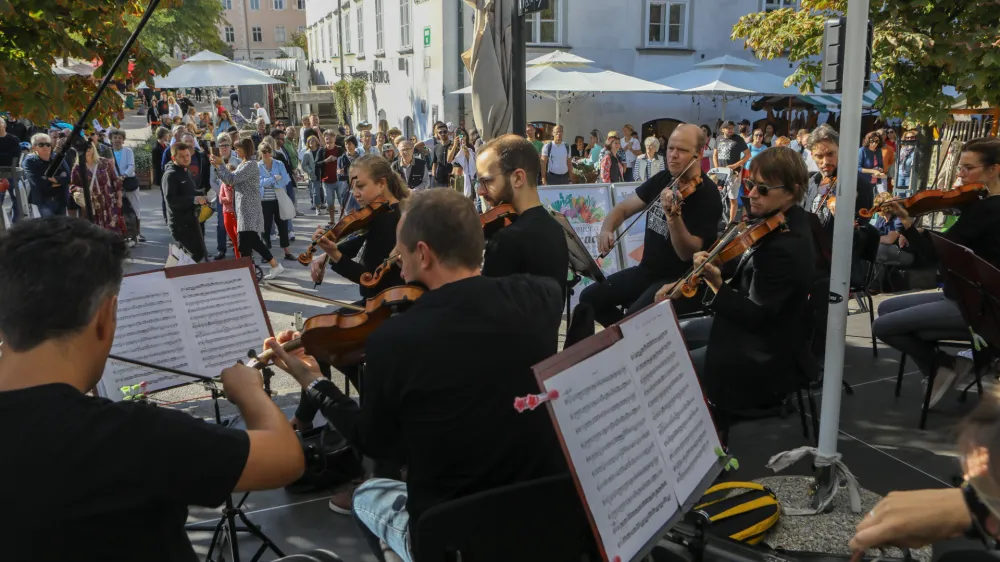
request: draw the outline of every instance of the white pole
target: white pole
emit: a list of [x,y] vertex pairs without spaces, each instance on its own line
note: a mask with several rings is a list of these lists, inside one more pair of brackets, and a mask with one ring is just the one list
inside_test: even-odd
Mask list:
[[726,114],[727,98],[724,94],[722,97],[721,116],[721,120],[725,122]]
[[857,181],[854,162],[860,146],[862,102],[866,54],[869,0],[848,0],[845,58],[843,78],[842,108],[839,153],[839,188],[837,206],[840,211],[836,216],[832,247],[830,291],[842,297],[839,302],[830,304],[828,318],[819,442],[819,453],[826,457],[836,454],[842,389],[846,328]]
[[562,99],[560,93],[561,92],[556,92],[555,96],[557,113],[556,116],[556,124],[557,126],[561,124],[561,103]]

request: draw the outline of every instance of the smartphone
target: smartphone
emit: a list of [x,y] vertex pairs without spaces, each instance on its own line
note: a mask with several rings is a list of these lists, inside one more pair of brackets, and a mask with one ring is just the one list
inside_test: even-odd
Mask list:
[[217,147],[212,147],[211,149],[213,156],[217,157],[217,158],[221,157],[220,149]]

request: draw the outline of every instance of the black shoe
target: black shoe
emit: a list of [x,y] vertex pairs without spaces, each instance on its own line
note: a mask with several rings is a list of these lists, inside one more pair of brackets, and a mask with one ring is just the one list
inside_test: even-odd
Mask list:
[[222,260],[225,259],[226,255],[226,253],[224,252],[220,252],[215,255],[214,259],[218,261],[218,260]]
[[287,253],[285,254],[284,255],[284,259],[293,261],[297,259],[293,254]]

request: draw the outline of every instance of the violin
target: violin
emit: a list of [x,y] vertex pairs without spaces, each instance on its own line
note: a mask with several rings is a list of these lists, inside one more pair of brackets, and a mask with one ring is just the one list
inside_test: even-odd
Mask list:
[[857,212],[861,217],[869,218],[893,203],[898,203],[912,217],[962,206],[972,202],[989,196],[989,188],[983,183],[975,182],[947,190],[925,190],[907,198],[898,198],[890,199],[869,209],[862,209]]
[[367,288],[372,288],[378,285],[381,281],[383,276],[394,266],[400,262],[400,255],[397,253],[392,253],[377,267],[373,273],[366,272],[361,275],[359,284]]
[[[698,186],[702,183],[702,178],[700,175],[696,178],[692,180],[687,180],[683,179],[684,174],[696,163],[700,161],[700,157],[694,157],[680,174],[678,174],[666,188],[673,192],[675,200],[679,201],[675,205],[682,204],[683,200],[688,197],[696,191]],[[637,214],[630,224],[620,231],[608,251],[601,253],[597,259],[603,259],[609,255],[628,232],[637,222],[641,218],[657,204],[659,203],[659,198],[655,198],[646,205],[643,211]]]
[[[362,311],[338,312],[313,316],[307,320],[299,338],[285,343],[281,347],[287,352],[303,347],[307,353],[320,361],[336,367],[355,364],[363,358],[364,350],[367,339],[380,325],[395,314],[403,311],[410,306],[426,291],[422,288],[410,285],[390,287],[367,300]],[[258,355],[249,365],[254,368],[262,368],[273,361],[274,353],[269,349]]]
[[831,191],[836,186],[837,176],[831,177],[824,177],[820,184],[821,189],[824,185],[827,189],[820,204],[825,205],[832,215],[836,216],[836,202],[837,198],[835,193]]
[[480,215],[484,236],[487,240],[498,231],[512,224],[517,219],[518,215],[512,205],[506,203],[494,207]]
[[749,227],[744,223],[733,224],[709,250],[709,256],[703,263],[693,268],[688,275],[678,282],[667,297],[672,299],[681,296],[689,298],[696,294],[699,286],[703,282],[702,273],[706,264],[711,263],[717,266],[739,257],[752,248],[764,237],[769,234],[785,228],[785,219],[783,213],[779,212]]
[[312,242],[305,252],[298,256],[297,260],[301,265],[309,266],[312,260],[320,239],[327,238],[339,243],[346,241],[345,237],[352,235],[362,235],[377,214],[388,211],[390,207],[388,200],[380,196],[366,206],[341,218],[336,225],[329,225],[322,235]]

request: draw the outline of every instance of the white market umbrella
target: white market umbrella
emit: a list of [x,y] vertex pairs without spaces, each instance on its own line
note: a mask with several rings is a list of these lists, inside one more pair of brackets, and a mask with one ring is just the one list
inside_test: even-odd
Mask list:
[[759,64],[727,55],[694,65],[693,69],[683,73],[662,78],[654,82],[670,87],[677,93],[686,93],[696,95],[717,96],[722,98],[722,119],[725,119],[725,110],[728,99],[761,95],[778,95],[797,96],[801,93],[794,87],[784,86],[785,77],[759,70]]
[[220,87],[227,86],[245,86],[279,84],[283,82],[274,78],[263,72],[232,62],[224,56],[208,51],[203,51],[186,60],[184,64],[170,71],[166,76],[155,79],[155,87],[162,88]]
[[[527,63],[526,78],[526,91],[556,101],[557,108],[556,125],[561,124],[561,102],[589,93],[630,93],[649,92],[660,93],[673,92],[673,88],[624,74],[592,66],[588,60],[560,51],[556,51]],[[454,94],[473,94],[472,86],[452,92]]]

